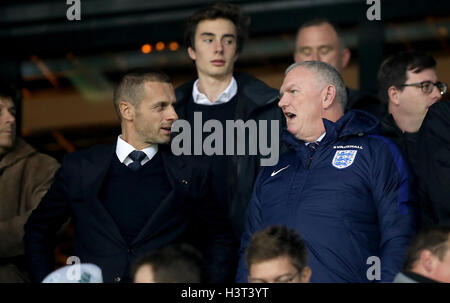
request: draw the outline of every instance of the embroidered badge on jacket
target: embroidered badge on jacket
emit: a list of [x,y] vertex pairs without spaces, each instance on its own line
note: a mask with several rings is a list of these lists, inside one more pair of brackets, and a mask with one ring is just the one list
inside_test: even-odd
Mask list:
[[357,150],[338,150],[334,156],[332,163],[333,166],[339,169],[347,168],[348,167],[353,163],[357,153]]

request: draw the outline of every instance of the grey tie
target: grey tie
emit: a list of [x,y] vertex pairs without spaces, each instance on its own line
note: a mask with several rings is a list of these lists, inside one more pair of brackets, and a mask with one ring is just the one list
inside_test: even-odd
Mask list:
[[127,166],[131,169],[131,170],[136,171],[140,169],[142,165],[141,166],[141,162],[146,156],[146,154],[144,152],[135,150],[129,154],[130,159],[131,159],[134,161]]

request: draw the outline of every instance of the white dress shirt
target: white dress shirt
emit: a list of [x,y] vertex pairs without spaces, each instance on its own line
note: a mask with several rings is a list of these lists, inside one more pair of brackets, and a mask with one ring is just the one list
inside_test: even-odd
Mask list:
[[310,142],[305,142],[305,144],[306,146],[314,142],[321,142],[321,140],[325,137],[326,133],[325,131],[316,141]]
[[214,105],[223,104],[229,101],[237,94],[237,90],[238,88],[237,83],[234,77],[232,77],[232,79],[230,83],[224,91],[219,95],[218,99],[213,102],[209,100],[207,96],[199,91],[198,89],[198,85],[199,79],[196,80],[193,85],[192,95],[193,97],[194,103],[202,105]]
[[[128,143],[121,138],[121,135],[119,135],[117,141],[116,150],[116,154],[120,162],[128,166],[129,164],[133,162],[133,161],[129,156],[129,154],[135,150],[136,150],[133,146]],[[154,144],[140,151],[145,152],[146,156],[141,162],[141,165],[143,165],[152,159],[155,154],[156,154],[158,150],[158,144]]]

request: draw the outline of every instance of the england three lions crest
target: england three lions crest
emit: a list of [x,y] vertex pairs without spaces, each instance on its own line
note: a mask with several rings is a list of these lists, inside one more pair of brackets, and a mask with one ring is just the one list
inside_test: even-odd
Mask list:
[[355,158],[357,153],[357,150],[338,150],[334,156],[332,163],[333,166],[339,169],[342,169],[348,167],[353,164]]

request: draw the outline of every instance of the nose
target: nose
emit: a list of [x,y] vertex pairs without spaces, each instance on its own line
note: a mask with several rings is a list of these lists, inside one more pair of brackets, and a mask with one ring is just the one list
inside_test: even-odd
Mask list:
[[15,119],[16,120],[14,115],[12,114],[7,110],[5,110],[6,112],[6,122],[11,124],[15,123]]
[[432,101],[432,105],[433,104],[442,98],[441,92],[440,91],[438,87],[434,85],[432,93],[430,95]]
[[223,51],[223,45],[221,41],[217,41],[215,44],[215,52],[218,53],[222,53]]
[[286,98],[284,94],[283,96],[281,96],[279,101],[278,103],[278,107],[282,108],[283,110],[287,105]]
[[311,60],[316,61],[321,61],[320,55],[319,55],[318,51],[313,51],[312,53]]
[[170,107],[168,111],[168,114],[166,118],[169,121],[174,121],[178,119],[178,116],[173,106],[171,104]]

